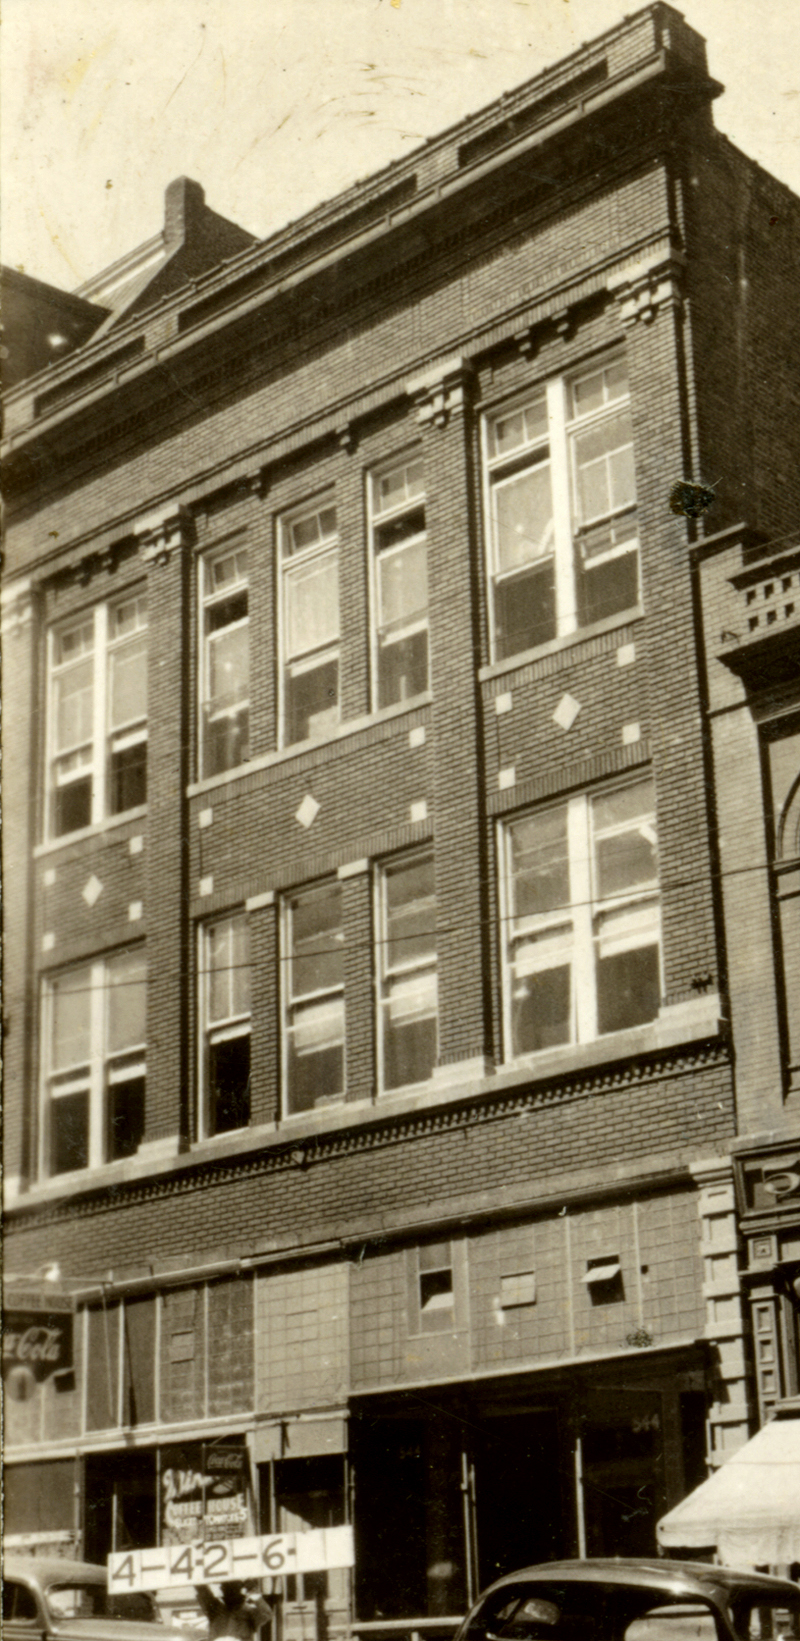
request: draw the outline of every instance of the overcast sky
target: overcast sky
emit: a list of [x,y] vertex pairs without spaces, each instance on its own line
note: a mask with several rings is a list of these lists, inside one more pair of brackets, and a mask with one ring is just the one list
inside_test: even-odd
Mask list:
[[[4,0],[0,53],[2,76],[3,261],[68,290],[160,230],[165,185],[182,173],[201,181],[211,207],[262,237],[360,177],[364,177],[559,59],[636,9],[635,0]],[[736,143],[800,194],[800,0],[686,0],[684,15],[707,39],[710,70],[728,89],[715,105],[716,124]]]

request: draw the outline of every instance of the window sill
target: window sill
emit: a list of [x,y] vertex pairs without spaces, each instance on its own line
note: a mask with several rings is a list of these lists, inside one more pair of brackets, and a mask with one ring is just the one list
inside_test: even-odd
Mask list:
[[431,693],[427,692],[410,699],[348,721],[340,725],[329,735],[316,739],[310,739],[261,755],[221,773],[190,784],[187,788],[187,797],[192,797],[206,793],[255,772],[265,770],[317,751],[323,751],[337,745],[341,741],[365,730],[396,719],[430,705],[432,701]]
[[94,824],[34,846],[33,853],[34,860],[49,855],[61,849],[93,838],[100,837],[111,831],[146,818],[148,813],[148,805],[143,805]]
[[361,1099],[200,1140],[184,1150],[177,1137],[162,1143],[159,1157],[138,1156],[33,1184],[26,1190],[20,1181],[16,1193],[7,1192],[6,1209],[21,1212],[61,1197],[85,1194],[204,1167],[213,1161],[230,1161],[278,1148],[286,1150],[307,1142],[312,1155],[314,1139],[349,1129],[356,1130],[506,1092],[662,1050],[718,1037],[723,1028],[719,995],[711,993],[662,1010],[656,1021],[580,1045],[568,1045],[508,1062],[490,1074],[469,1074],[443,1088],[435,1079],[394,1093]]
[[568,650],[581,643],[643,619],[644,611],[641,605],[636,605],[627,610],[530,649],[479,668],[477,677],[481,683],[522,668],[532,662]]

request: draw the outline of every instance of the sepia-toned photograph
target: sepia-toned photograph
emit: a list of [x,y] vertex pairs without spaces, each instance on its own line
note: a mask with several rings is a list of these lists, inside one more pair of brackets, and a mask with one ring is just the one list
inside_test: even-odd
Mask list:
[[800,1641],[800,6],[781,0],[396,0],[5,0],[2,22],[2,619],[3,1633],[13,1641]]

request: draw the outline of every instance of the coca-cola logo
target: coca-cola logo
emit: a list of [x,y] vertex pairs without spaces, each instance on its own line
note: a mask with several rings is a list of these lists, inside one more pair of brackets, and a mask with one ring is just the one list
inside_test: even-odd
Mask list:
[[72,1368],[72,1316],[63,1314],[48,1316],[39,1314],[10,1312],[5,1315],[3,1322],[3,1342],[2,1351],[3,1371],[6,1377],[15,1367],[25,1366],[39,1382],[53,1373],[67,1371]]

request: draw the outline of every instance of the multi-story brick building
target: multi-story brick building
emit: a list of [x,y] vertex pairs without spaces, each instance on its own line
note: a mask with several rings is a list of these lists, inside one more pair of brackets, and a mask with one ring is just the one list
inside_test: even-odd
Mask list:
[[[356,1570],[286,1582],[285,1633],[455,1614],[498,1569],[558,1553],[651,1550],[657,1517],[745,1438],[753,1415],[749,1320],[740,1271],[733,1149],[742,1121],[727,1019],[751,926],[724,937],[723,905],[741,844],[718,837],[719,790],[735,814],[758,735],[744,707],[708,720],[709,677],[698,642],[699,576],[725,577],[746,528],[762,541],[796,528],[800,499],[796,406],[800,203],[715,131],[703,41],[670,6],[656,3],[410,156],[261,243],[216,216],[186,179],[168,189],[165,233],[70,298],[17,279],[12,295],[29,324],[5,407],[6,1262],[19,1315],[47,1292],[72,1305],[72,1355],[53,1372],[16,1361],[6,1420],[6,1532],[102,1554],[170,1532],[175,1475],[202,1472],[212,1442],[241,1451],[241,1520],[267,1528],[354,1521]],[[777,1025],[766,1058],[752,1026],[744,1131],[790,1129]],[[715,504],[698,520],[669,506],[675,483],[715,483]],[[729,766],[723,739],[741,721],[750,752]]]

